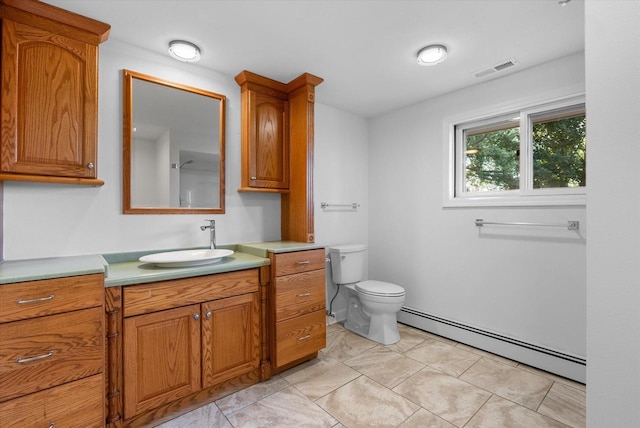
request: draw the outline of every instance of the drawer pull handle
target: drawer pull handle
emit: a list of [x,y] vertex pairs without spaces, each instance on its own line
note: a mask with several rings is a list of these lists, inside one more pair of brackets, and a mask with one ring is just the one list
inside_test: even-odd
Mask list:
[[310,263],[310,261],[309,260],[306,260],[302,261],[297,261],[296,264],[301,265],[306,265]]
[[298,338],[299,341],[302,341],[310,338],[312,336],[309,334],[306,335]]
[[55,423],[53,422],[51,422],[49,426],[49,428],[54,428],[55,427]]
[[307,297],[311,295],[311,293],[309,292],[305,292],[307,293],[302,293],[297,295],[297,297]]
[[46,358],[51,357],[54,353],[53,349],[45,354],[37,356],[26,358],[19,358],[15,361],[18,363],[26,363]]
[[17,300],[17,304],[24,304],[41,302],[51,300],[54,298],[54,295],[48,295],[50,296],[40,298],[32,299],[19,299]]

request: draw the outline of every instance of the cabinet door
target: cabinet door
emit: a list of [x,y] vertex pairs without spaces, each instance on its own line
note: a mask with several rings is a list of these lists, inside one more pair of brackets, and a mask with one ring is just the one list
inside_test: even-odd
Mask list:
[[97,46],[75,40],[4,19],[2,23],[2,134],[0,171],[9,173],[81,178],[96,178],[97,112]]
[[202,305],[203,319],[202,329],[203,381],[203,387],[209,387],[228,379],[251,371],[259,366],[260,358],[260,332],[259,299],[258,292],[209,302]]
[[125,418],[129,418],[146,410],[160,406],[187,395],[200,389],[201,379],[200,362],[200,305],[193,305],[124,319],[124,408]]
[[250,158],[249,169],[249,183],[250,187],[281,189],[289,189],[288,105],[286,101],[250,90],[250,104],[252,113]]

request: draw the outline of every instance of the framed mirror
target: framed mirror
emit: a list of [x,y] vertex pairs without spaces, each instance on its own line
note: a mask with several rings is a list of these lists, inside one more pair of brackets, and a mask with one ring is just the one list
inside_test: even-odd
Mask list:
[[123,213],[128,214],[173,214],[224,213],[225,201],[225,96],[185,85],[164,80],[128,70],[123,70]]

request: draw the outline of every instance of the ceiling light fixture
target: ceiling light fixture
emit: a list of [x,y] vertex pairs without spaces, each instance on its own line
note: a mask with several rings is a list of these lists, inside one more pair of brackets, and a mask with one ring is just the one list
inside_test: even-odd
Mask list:
[[443,45],[430,45],[423,48],[418,52],[417,57],[417,64],[424,66],[430,66],[438,64],[444,62],[447,57],[447,48]]
[[169,54],[174,58],[181,61],[186,62],[197,62],[200,58],[200,49],[194,44],[186,41],[180,40],[174,40],[169,43]]
[[566,6],[571,0],[559,0],[558,3],[558,4],[562,6]]

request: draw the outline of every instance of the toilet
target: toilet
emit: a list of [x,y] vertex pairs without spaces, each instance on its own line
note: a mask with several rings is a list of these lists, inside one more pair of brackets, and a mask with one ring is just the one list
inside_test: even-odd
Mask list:
[[371,340],[387,345],[396,343],[400,338],[397,326],[397,313],[402,307],[405,300],[405,290],[401,286],[391,283],[373,280],[364,280],[366,244],[349,244],[329,247],[333,281],[336,285],[343,286],[347,295],[347,304],[345,328]]

